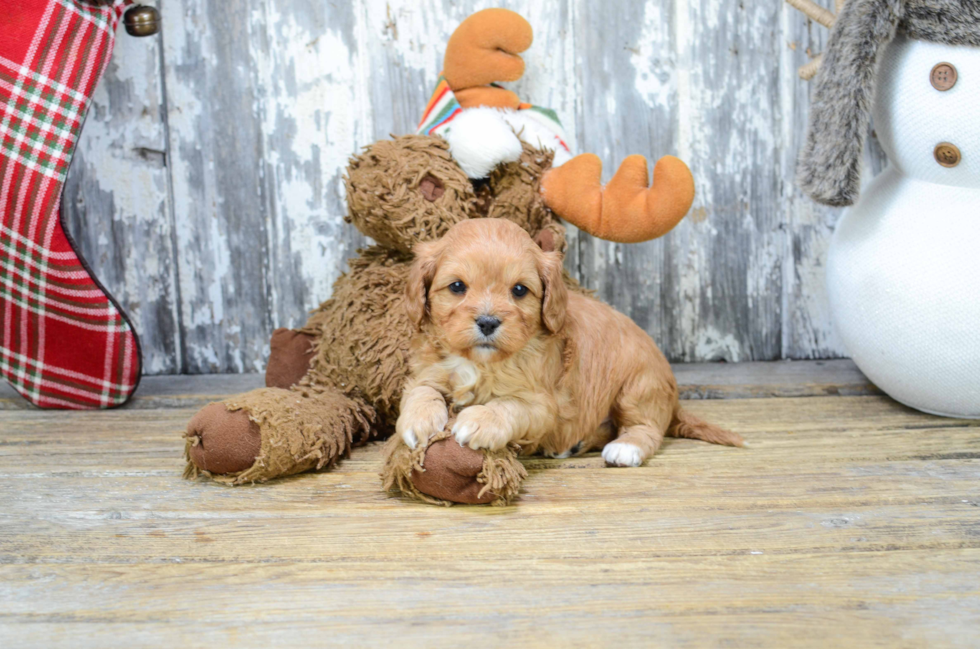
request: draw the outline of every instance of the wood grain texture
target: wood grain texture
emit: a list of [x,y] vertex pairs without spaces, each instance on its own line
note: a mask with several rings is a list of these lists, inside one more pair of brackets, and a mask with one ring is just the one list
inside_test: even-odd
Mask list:
[[[838,395],[851,396],[881,393],[857,368],[851,360],[805,361],[677,364],[673,366],[682,399],[731,399],[773,397],[797,397]],[[190,408],[202,407],[227,395],[240,393],[264,386],[263,376],[253,374],[223,374],[219,375],[169,375],[145,377],[137,394],[124,406],[128,409]],[[31,409],[32,405],[6,384],[0,384],[0,410]]]
[[[123,35],[109,76],[99,91],[69,184],[69,222],[96,271],[134,315],[144,343],[148,373],[256,372],[263,369],[272,328],[302,324],[307,311],[329,296],[330,285],[365,238],[344,222],[342,174],[348,157],[375,139],[413,131],[439,71],[446,40],[461,19],[491,4],[485,0],[356,0],[340,3],[239,0],[218,4],[195,0],[161,1],[164,29],[160,38],[135,40]],[[607,180],[627,154],[678,155],[691,164],[698,195],[689,217],[668,237],[644,244],[619,246],[573,232],[566,265],[578,279],[640,323],[674,361],[754,360],[839,357],[845,353],[833,330],[826,299],[823,262],[838,211],[815,206],[794,187],[795,160],[803,138],[810,88],[794,71],[823,48],[828,31],[781,2],[732,2],[725,0],[636,0],[611,6],[591,0],[511,0],[500,3],[527,16],[536,31],[524,78],[513,86],[527,100],[557,109],[574,149],[599,154]],[[885,160],[873,139],[866,157],[871,172],[880,170]]]
[[405,646],[753,646],[972,647],[980,617],[979,423],[925,416],[878,396],[688,401],[691,412],[743,433],[752,446],[747,449],[722,448],[688,440],[668,440],[658,455],[639,469],[607,469],[596,454],[565,460],[529,458],[525,491],[514,506],[437,508],[387,496],[379,490],[380,445],[357,449],[334,470],[239,489],[180,478],[180,430],[193,408],[71,413],[0,411],[0,636],[5,647],[49,646],[286,645]]

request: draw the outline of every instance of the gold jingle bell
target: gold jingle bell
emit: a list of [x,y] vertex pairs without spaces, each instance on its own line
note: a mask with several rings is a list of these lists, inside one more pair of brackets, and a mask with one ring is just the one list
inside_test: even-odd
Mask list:
[[139,37],[150,36],[158,33],[160,28],[160,15],[158,10],[153,7],[142,5],[137,5],[127,10],[124,15],[124,22],[125,28],[128,34]]

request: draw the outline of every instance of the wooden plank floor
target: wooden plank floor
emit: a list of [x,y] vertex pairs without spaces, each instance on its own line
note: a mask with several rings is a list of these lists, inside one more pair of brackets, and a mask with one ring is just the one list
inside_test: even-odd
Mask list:
[[203,397],[240,387],[256,378],[150,380],[134,407],[112,412],[62,413],[21,408],[9,394],[0,410],[0,647],[183,646],[234,642],[243,645],[627,647],[634,646],[743,646],[980,647],[980,422],[943,419],[914,412],[879,395],[848,362],[678,367],[691,411],[742,433],[752,446],[743,450],[672,439],[641,469],[608,469],[597,455],[567,460],[529,459],[526,491],[516,506],[435,508],[387,496],[380,491],[378,446],[358,450],[336,470],[238,489],[181,479],[179,431]]

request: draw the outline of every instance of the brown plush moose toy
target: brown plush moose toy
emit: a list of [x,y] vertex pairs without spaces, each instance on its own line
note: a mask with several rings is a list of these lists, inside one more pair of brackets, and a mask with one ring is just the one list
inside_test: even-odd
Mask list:
[[[453,224],[465,219],[491,217],[510,220],[528,231],[543,248],[563,250],[566,238],[559,217],[594,235],[613,241],[634,242],[656,238],[673,228],[689,210],[694,194],[693,178],[683,162],[667,155],[654,168],[655,185],[649,185],[646,159],[630,155],[605,187],[600,184],[601,164],[595,154],[569,156],[554,112],[524,103],[495,82],[518,80],[525,69],[520,55],[532,42],[531,26],[519,15],[504,9],[488,9],[472,15],[459,26],[448,43],[442,77],[423,118],[420,133],[378,141],[350,160],[346,176],[348,221],[376,242],[349,261],[350,270],[335,282],[332,297],[314,311],[302,329],[274,331],[265,387],[206,406],[193,417],[186,430],[187,477],[205,476],[234,486],[328,467],[360,445],[392,435],[403,385],[409,373],[409,348],[417,329],[402,304],[415,244],[440,238]],[[386,448],[384,487],[433,503],[507,503],[517,494],[525,474],[514,447],[492,452],[461,447],[445,433],[412,450],[393,439]],[[582,290],[566,275],[570,290]]]

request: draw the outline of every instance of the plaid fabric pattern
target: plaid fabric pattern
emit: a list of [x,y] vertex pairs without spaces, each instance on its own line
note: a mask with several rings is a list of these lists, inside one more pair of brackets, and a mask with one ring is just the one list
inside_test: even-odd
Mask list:
[[124,403],[136,388],[140,372],[139,342],[123,313],[96,281],[77,254],[60,221],[60,203],[63,184],[91,96],[109,61],[119,16],[131,0],[100,4],[73,0],[0,0],[0,185],[0,373],[26,398],[40,407],[78,409],[111,407]]

